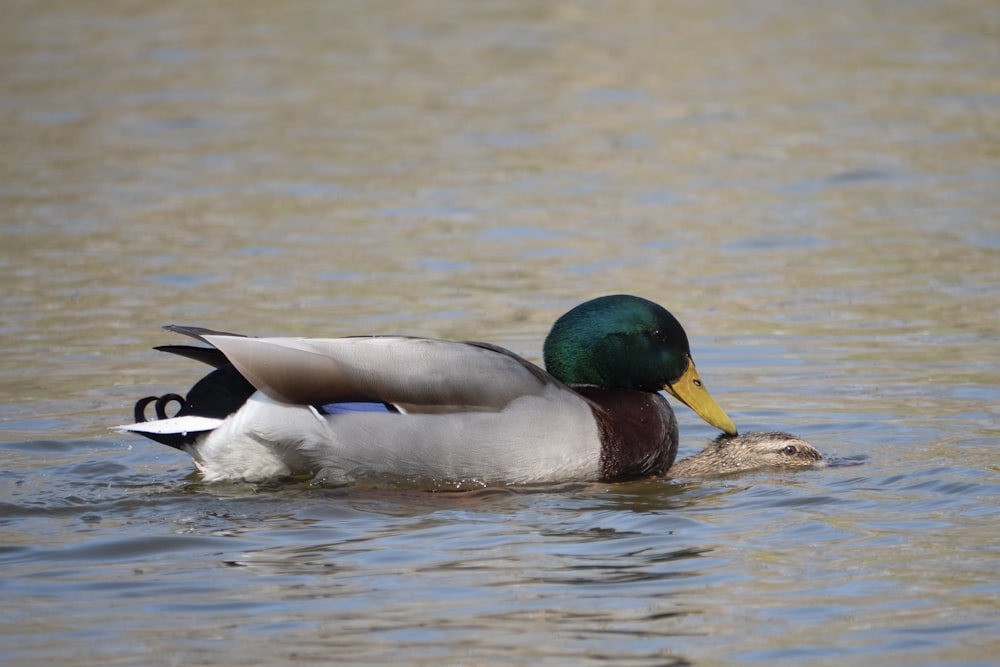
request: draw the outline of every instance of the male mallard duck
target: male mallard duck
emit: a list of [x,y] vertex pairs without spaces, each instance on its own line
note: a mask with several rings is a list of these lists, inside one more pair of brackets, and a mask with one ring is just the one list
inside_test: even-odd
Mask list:
[[676,462],[667,472],[670,478],[720,475],[762,469],[793,469],[824,465],[823,455],[807,442],[786,432],[771,431],[767,432],[749,432],[737,435],[721,434],[699,453]]
[[[735,426],[709,394],[696,371],[685,332],[677,320],[660,305],[635,296],[613,294],[578,305],[557,320],[544,343],[545,370],[500,347],[483,343],[391,336],[350,337],[330,339],[254,338],[189,327],[166,327],[213,346],[165,346],[157,348],[216,366],[183,397],[175,394],[142,399],[135,405],[136,424],[119,427],[190,453],[206,481],[231,480],[257,481],[297,474],[313,474],[319,482],[337,484],[372,475],[393,474],[418,479],[514,484],[617,479],[664,474],[675,460],[679,436],[674,413],[659,391],[664,389],[712,425],[735,436]],[[145,422],[145,409],[153,402],[159,420]],[[165,411],[173,401],[181,406],[172,418]]]

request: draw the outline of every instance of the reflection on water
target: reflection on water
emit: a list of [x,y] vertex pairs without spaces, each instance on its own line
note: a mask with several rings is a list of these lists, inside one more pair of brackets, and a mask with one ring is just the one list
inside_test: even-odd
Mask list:
[[[998,626],[992,534],[997,496],[998,311],[997,8],[988,3],[746,3],[638,2],[625,4],[427,3],[31,3],[15,0],[0,7],[0,201],[1,337],[0,382],[0,557],[5,567],[2,653],[5,664],[130,664],[155,653],[177,663],[345,662],[594,664],[987,663]],[[573,303],[610,291],[642,294],[667,305],[687,326],[703,378],[742,430],[782,428],[860,465],[713,480],[429,494],[382,488],[316,489],[304,483],[269,489],[201,484],[185,456],[110,432],[138,396],[187,388],[201,369],[148,349],[171,340],[157,326],[175,321],[249,333],[329,335],[387,332],[492,340],[536,360],[551,321]],[[683,454],[698,450],[712,430],[687,411],[680,412]]]

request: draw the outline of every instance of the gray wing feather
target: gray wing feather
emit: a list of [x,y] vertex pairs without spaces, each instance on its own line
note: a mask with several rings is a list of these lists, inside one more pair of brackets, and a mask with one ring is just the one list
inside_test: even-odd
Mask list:
[[438,412],[446,407],[450,410],[500,410],[517,398],[540,393],[557,381],[540,368],[507,350],[486,344],[388,336],[324,339],[284,338],[249,338],[224,335],[202,334],[204,340],[219,349],[254,386],[272,399],[288,403],[316,405],[342,401],[372,401],[399,405],[407,412]]

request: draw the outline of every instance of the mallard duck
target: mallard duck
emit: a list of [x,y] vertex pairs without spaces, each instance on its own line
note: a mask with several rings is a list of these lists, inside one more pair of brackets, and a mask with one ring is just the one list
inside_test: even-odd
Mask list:
[[737,435],[721,434],[698,454],[682,459],[673,464],[667,473],[670,478],[722,475],[761,469],[793,469],[824,465],[824,456],[809,443],[789,433],[777,431],[749,432]]
[[[205,481],[260,481],[309,473],[320,483],[341,484],[372,475],[398,475],[413,479],[472,481],[487,484],[551,483],[578,480],[615,480],[665,474],[675,460],[679,433],[672,409],[660,391],[664,390],[726,434],[737,434],[732,421],[710,396],[693,363],[686,333],[675,317],[657,303],[631,295],[610,295],[580,304],[556,320],[543,345],[545,370],[507,350],[492,344],[394,336],[372,336],[323,339],[293,338],[256,338],[192,327],[168,326],[168,330],[193,337],[211,346],[168,345],[155,348],[216,366],[183,397],[176,394],[141,399],[135,406],[135,423],[119,427],[190,453]],[[146,421],[146,410],[154,403],[157,420]],[[172,417],[166,413],[175,402],[180,407]]]

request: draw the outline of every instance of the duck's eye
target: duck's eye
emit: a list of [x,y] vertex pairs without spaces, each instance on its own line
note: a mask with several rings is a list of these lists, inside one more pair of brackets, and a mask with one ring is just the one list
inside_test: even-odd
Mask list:
[[664,332],[661,328],[657,328],[649,331],[649,336],[654,340],[660,342],[664,342],[666,337]]
[[787,445],[780,450],[785,454],[789,456],[793,456],[797,454],[798,450],[796,446],[792,445]]

